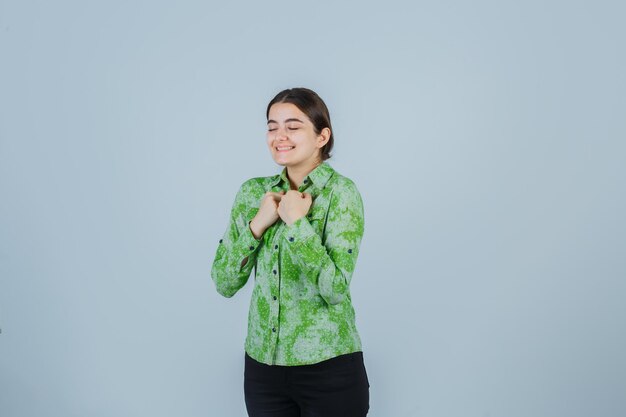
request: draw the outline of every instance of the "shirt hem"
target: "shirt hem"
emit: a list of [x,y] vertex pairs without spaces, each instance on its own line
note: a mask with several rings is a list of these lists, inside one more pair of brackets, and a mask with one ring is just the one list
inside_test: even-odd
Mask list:
[[279,362],[273,363],[269,363],[259,358],[254,354],[253,354],[246,348],[244,348],[244,352],[251,358],[258,362],[271,366],[300,366],[317,364],[318,363],[344,355],[359,352],[363,352],[362,347],[358,347],[341,353],[334,354],[330,356],[325,356],[320,359],[317,359],[313,361],[307,361],[295,363],[283,363]]

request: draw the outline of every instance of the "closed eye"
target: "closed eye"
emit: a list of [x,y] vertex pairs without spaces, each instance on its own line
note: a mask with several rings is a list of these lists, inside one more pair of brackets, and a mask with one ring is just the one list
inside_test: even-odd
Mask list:
[[[288,129],[294,131],[294,130],[298,130],[300,128],[293,128],[289,127]],[[276,128],[272,129],[268,129],[269,133],[270,132],[277,130]]]

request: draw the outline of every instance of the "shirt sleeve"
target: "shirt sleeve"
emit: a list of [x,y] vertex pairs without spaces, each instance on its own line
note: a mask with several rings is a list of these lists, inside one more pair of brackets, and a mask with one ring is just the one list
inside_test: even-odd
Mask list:
[[[211,276],[218,292],[225,297],[231,297],[246,284],[253,268],[256,264],[258,249],[261,245],[262,239],[255,239],[249,226],[251,219],[245,216],[248,211],[244,201],[245,182],[238,191],[231,209],[228,226],[217,248],[211,271]],[[242,266],[242,262],[247,257],[246,263]]]
[[349,182],[346,188],[336,191],[331,198],[326,226],[325,239],[324,243],[305,215],[288,226],[283,236],[295,262],[318,287],[322,298],[329,304],[338,304],[343,301],[349,286],[356,263],[364,230],[364,212],[362,198],[354,182]]

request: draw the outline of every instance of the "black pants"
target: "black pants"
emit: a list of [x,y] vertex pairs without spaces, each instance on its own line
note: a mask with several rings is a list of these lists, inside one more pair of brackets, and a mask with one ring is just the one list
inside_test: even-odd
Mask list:
[[363,360],[362,351],[343,355],[311,365],[291,366],[267,365],[254,360],[246,352],[245,359],[244,384],[245,400],[248,416],[254,417],[365,417],[369,410],[369,382]]

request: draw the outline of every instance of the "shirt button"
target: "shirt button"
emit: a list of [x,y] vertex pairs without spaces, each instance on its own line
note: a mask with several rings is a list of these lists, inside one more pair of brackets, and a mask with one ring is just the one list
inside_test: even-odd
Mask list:
[[304,181],[305,184],[308,183],[308,179],[305,178]]
[[273,296],[273,300],[277,300],[277,297],[275,296]]
[[254,246],[250,246],[249,248],[251,251],[254,250]]
[[220,238],[219,243],[222,243],[223,241],[223,239],[221,239]]
[[352,253],[352,249],[348,249],[348,253]]
[[273,330],[271,331],[276,332],[276,328],[275,327],[271,329]]
[[277,274],[277,270],[275,268],[273,271],[274,274]]
[[274,248],[274,249],[278,249],[278,245],[276,244]]
[[293,242],[294,240],[294,238],[293,237],[289,237],[289,241]]

